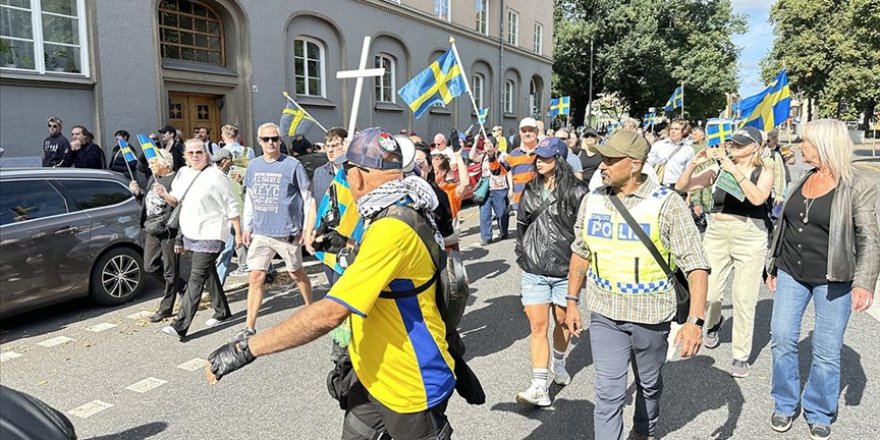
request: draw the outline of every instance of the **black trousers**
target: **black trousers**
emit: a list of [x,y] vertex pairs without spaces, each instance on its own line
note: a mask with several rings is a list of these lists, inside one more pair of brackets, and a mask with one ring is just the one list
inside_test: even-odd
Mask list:
[[214,312],[213,317],[217,319],[225,319],[231,316],[227,299],[216,270],[216,263],[219,253],[192,252],[192,267],[188,282],[187,289],[182,299],[177,317],[171,325],[181,336],[185,336],[198,309],[203,287],[210,293]]
[[349,409],[345,416],[342,436],[342,440],[383,440],[387,439],[402,440],[451,440],[452,429],[445,415],[448,400],[431,408],[417,413],[405,414],[396,413],[379,402],[369,394],[360,382],[355,382],[349,391],[348,400]]
[[180,264],[180,256],[174,252],[174,238],[169,234],[162,236],[155,236],[145,233],[144,248],[144,257],[145,271],[157,277],[164,285],[163,296],[157,313],[171,315],[179,288]]

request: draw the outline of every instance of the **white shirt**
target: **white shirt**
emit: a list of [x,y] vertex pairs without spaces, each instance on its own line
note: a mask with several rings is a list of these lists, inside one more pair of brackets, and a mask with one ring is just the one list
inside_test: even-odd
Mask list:
[[[647,159],[647,163],[650,167],[654,167],[658,164],[666,160],[665,170],[662,184],[667,185],[674,185],[684,170],[695,154],[692,145],[688,139],[682,139],[677,145],[668,139],[664,139],[653,144]],[[673,152],[675,152],[675,156],[669,157]],[[679,151],[675,151],[677,147]]]
[[[209,166],[200,172],[188,167],[183,167],[177,171],[177,175],[171,186],[171,193],[179,202],[183,197],[180,218],[180,228],[184,236],[193,240],[220,240],[225,242],[229,237],[231,225],[229,219],[239,217],[241,208],[228,177],[215,166]],[[187,191],[192,183],[192,188]]]

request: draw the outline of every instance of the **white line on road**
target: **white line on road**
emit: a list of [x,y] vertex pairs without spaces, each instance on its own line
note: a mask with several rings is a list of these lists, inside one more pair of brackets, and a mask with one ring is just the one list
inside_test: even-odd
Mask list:
[[85,330],[96,333],[104,331],[118,326],[116,324],[108,323],[101,323],[88,327],[86,327]]
[[177,368],[192,372],[199,370],[204,368],[207,362],[205,359],[196,358],[191,360],[177,366]]
[[91,416],[109,408],[114,406],[113,404],[101,401],[102,400],[94,400],[69,411],[68,413],[74,416],[85,419]]
[[5,362],[9,360],[17,358],[23,356],[22,354],[12,351],[6,351],[1,353],[0,354],[0,362]]
[[135,320],[142,319],[149,317],[153,313],[149,311],[141,311],[136,313],[126,316],[127,318]]
[[140,393],[144,393],[164,384],[168,381],[152,377],[148,377],[148,378],[133,384],[126,387],[126,389],[136,392]]
[[483,325],[483,326],[469,330],[462,332],[460,332],[460,336],[463,337],[467,334],[470,333],[478,331],[486,328],[487,326],[488,325]]
[[59,336],[54,338],[52,338],[38,343],[36,344],[45,347],[52,347],[74,341],[74,339],[64,336]]

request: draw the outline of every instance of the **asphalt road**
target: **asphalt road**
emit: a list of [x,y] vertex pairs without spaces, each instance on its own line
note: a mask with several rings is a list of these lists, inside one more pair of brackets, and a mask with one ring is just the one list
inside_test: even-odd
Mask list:
[[[209,311],[199,312],[187,342],[182,343],[158,331],[163,324],[150,324],[143,316],[157,306],[158,285],[153,283],[141,300],[119,308],[103,308],[78,300],[0,322],[0,384],[32,394],[69,415],[81,439],[331,439],[340,438],[342,413],[326,392],[325,379],[329,367],[330,340],[322,338],[310,345],[259,360],[213,385],[206,383],[202,367],[206,356],[243,326],[246,292],[239,288],[229,293],[234,322],[210,330],[204,327]],[[515,262],[512,239],[480,247],[476,209],[463,210],[463,252],[472,284],[473,300],[461,324],[470,364],[482,380],[488,399],[484,406],[470,406],[456,396],[450,402],[448,414],[458,439],[591,439],[594,377],[589,339],[583,338],[570,351],[568,365],[574,381],[565,388],[553,386],[554,406],[540,410],[519,406],[513,396],[529,385],[528,325],[519,300],[520,271]],[[773,297],[764,290],[758,303],[751,377],[735,380],[726,374],[730,361],[731,320],[726,320],[721,332],[722,345],[714,350],[702,350],[696,358],[669,362],[664,368],[665,387],[658,435],[668,439],[808,439],[806,422],[800,417],[787,434],[775,434],[768,425],[771,410],[769,324]],[[877,319],[865,312],[851,317],[843,351],[839,417],[833,427],[834,439],[880,439],[876,415],[880,409],[880,351],[876,350],[880,329]],[[262,330],[301,310],[302,301],[296,291],[282,285],[267,294],[257,326]],[[806,371],[813,322],[811,305],[804,320],[800,371]],[[314,275],[316,299],[326,292],[323,275]],[[627,431],[632,423],[632,387],[625,412]],[[724,308],[725,318],[731,315],[729,302]]]

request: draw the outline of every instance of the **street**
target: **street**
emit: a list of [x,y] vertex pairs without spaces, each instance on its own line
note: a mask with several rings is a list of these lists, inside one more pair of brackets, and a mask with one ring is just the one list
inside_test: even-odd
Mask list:
[[[0,383],[38,397],[71,417],[81,439],[339,439],[343,414],[326,392],[325,377],[331,367],[329,336],[309,345],[259,360],[209,386],[204,375],[205,358],[244,325],[246,289],[240,287],[228,292],[234,320],[211,330],[203,327],[211,312],[199,312],[185,344],[158,331],[164,324],[151,324],[145,318],[158,303],[159,285],[151,280],[142,297],[124,307],[102,308],[81,299],[5,320],[0,325]],[[478,210],[472,206],[462,211],[463,253],[471,283],[472,301],[460,325],[470,365],[480,377],[488,398],[484,406],[469,406],[457,395],[451,399],[447,413],[457,439],[592,439],[593,373],[589,339],[583,337],[570,351],[568,367],[574,381],[567,387],[552,386],[553,406],[543,410],[526,408],[516,403],[513,396],[529,384],[528,326],[519,298],[520,271],[515,262],[513,238],[480,248]],[[731,320],[725,319],[719,349],[702,349],[696,358],[669,362],[664,368],[664,389],[658,439],[802,439],[808,437],[806,421],[799,417],[788,434],[775,434],[768,425],[771,411],[769,327],[773,296],[764,288],[758,304],[751,376],[735,380],[726,373],[730,363]],[[879,320],[867,312],[851,316],[843,350],[839,417],[833,427],[835,439],[880,439],[876,415],[880,408],[880,352],[875,348],[880,336]],[[288,286],[275,286],[265,297],[257,329],[262,331],[302,309],[302,298]],[[804,320],[801,348],[801,372],[806,370],[813,324],[811,304]],[[326,293],[325,277],[314,267],[310,267],[316,300]],[[632,386],[625,412],[625,431],[631,429]],[[731,307],[727,297],[723,314],[730,319]]]

